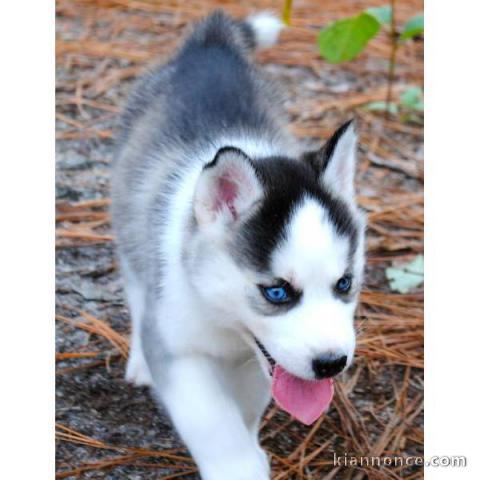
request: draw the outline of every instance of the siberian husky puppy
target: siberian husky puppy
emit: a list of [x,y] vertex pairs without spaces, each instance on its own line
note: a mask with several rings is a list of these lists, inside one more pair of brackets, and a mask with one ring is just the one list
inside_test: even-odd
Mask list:
[[132,337],[126,379],[138,385],[150,385],[158,401],[163,405],[194,458],[204,480],[268,480],[269,462],[258,441],[259,420],[272,395],[279,406],[309,425],[327,408],[333,393],[333,378],[351,363],[355,344],[353,318],[361,284],[364,261],[364,221],[355,203],[354,184],[356,137],[352,123],[343,124],[319,151],[301,152],[285,129],[279,91],[251,62],[254,49],[273,45],[282,26],[279,20],[265,12],[238,22],[218,10],[198,24],[170,62],[151,70],[137,84],[126,106],[113,171],[113,224],[117,240],[117,251],[132,319]]

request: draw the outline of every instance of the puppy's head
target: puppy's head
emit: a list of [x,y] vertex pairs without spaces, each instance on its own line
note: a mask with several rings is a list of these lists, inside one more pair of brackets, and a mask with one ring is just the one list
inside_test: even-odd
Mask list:
[[252,159],[240,150],[226,147],[220,150],[213,161],[205,166],[197,183],[193,206],[195,232],[187,254],[191,282],[203,300],[220,311],[218,321],[226,326],[245,329],[262,343],[275,361],[292,374],[307,379],[331,377],[343,370],[352,360],[355,343],[353,318],[362,279],[364,260],[364,235],[363,216],[357,209],[354,196],[354,182],[356,137],[353,126],[349,123],[341,127],[320,150],[307,153],[299,159],[280,157]]

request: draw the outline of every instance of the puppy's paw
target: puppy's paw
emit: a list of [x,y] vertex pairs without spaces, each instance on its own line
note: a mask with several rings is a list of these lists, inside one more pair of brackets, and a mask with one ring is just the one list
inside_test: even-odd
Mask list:
[[153,386],[153,381],[150,371],[142,354],[138,352],[135,353],[131,352],[127,363],[125,377],[126,381],[136,386]]
[[206,480],[270,480],[270,470],[268,458],[264,452],[257,452],[253,451],[248,454],[242,454],[235,457],[230,457],[227,455],[222,459],[215,462],[210,462],[207,468],[202,470],[202,477]]

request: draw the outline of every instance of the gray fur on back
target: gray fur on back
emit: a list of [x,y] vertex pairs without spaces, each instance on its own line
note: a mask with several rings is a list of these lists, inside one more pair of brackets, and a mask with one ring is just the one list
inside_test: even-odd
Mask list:
[[283,99],[270,79],[268,83],[250,60],[250,52],[254,44],[252,31],[246,23],[232,19],[218,10],[198,24],[177,53],[170,61],[147,72],[135,85],[124,110],[112,178],[112,214],[119,252],[122,259],[127,259],[129,268],[142,282],[157,277],[161,270],[162,258],[157,244],[171,197],[185,174],[195,163],[209,161],[201,153],[225,146],[226,139],[258,139],[267,145],[275,145],[277,150],[291,151],[293,143],[284,128],[284,116],[278,108]]

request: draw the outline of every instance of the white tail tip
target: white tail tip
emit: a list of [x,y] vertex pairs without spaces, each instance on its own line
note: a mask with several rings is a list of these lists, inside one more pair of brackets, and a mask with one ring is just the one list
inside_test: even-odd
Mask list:
[[247,23],[252,27],[255,35],[256,48],[259,49],[271,47],[277,42],[280,32],[284,25],[280,19],[272,13],[266,11],[262,12],[256,13],[246,19]]

